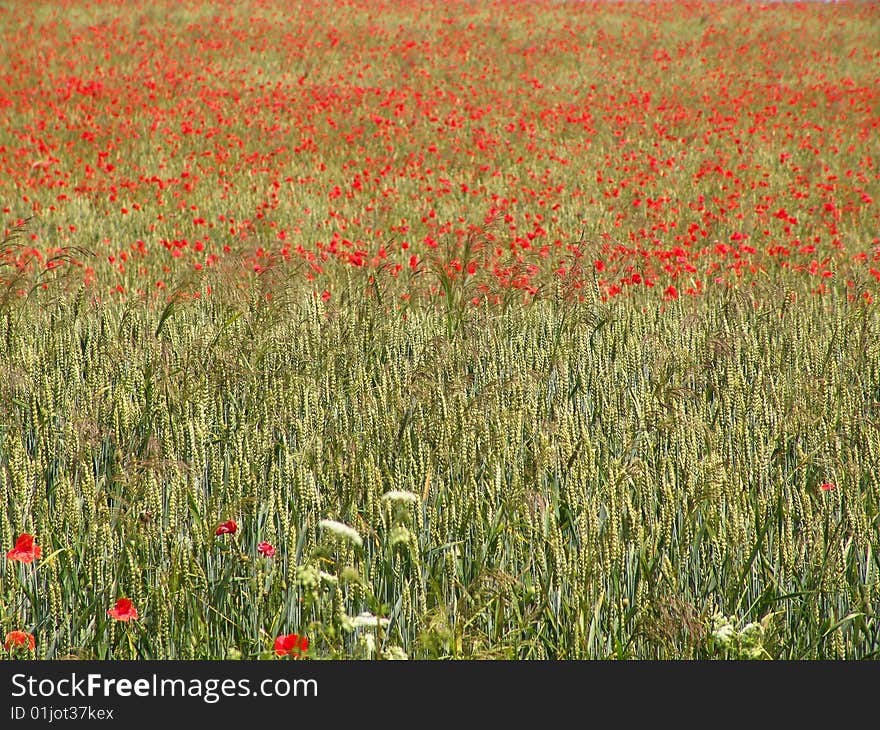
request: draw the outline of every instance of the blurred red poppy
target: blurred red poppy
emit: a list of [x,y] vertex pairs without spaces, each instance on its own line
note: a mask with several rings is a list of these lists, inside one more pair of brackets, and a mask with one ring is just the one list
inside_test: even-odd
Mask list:
[[117,620],[126,622],[133,619],[135,620],[139,618],[138,611],[133,605],[131,600],[127,598],[121,598],[116,603],[115,607],[107,610],[107,614]]
[[25,648],[31,650],[35,650],[35,640],[33,635],[27,632],[17,630],[13,630],[6,635],[4,644],[5,650],[10,651],[16,648]]
[[217,527],[215,531],[215,535],[232,534],[237,531],[237,523],[233,520],[228,520],[222,523]]
[[306,652],[308,648],[309,644],[307,637],[294,634],[281,635],[276,638],[274,644],[274,650],[276,654],[281,657],[287,655],[295,657],[300,655],[301,652]]
[[13,549],[7,552],[7,558],[14,561],[16,560],[25,563],[30,563],[41,557],[42,552],[42,548],[34,543],[34,536],[24,533],[19,536]]

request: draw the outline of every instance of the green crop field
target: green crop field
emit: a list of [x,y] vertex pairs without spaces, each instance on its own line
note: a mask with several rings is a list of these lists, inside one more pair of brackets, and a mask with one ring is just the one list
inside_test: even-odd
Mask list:
[[0,3],[0,241],[0,655],[54,659],[860,659],[880,656],[880,145],[880,4],[469,2],[311,2],[48,2]]

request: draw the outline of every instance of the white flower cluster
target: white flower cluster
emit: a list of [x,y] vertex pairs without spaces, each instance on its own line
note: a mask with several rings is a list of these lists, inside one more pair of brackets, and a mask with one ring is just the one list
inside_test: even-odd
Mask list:
[[342,539],[350,542],[358,547],[362,547],[363,543],[362,539],[358,532],[353,528],[343,523],[328,519],[324,519],[320,521],[319,526],[324,529]]
[[711,634],[715,641],[733,659],[763,659],[770,658],[763,644],[765,628],[761,623],[751,622],[737,630],[735,617],[730,617],[717,613],[712,618],[713,626]]
[[378,626],[383,628],[389,626],[390,620],[386,618],[380,618],[368,612],[363,612],[352,619],[352,626],[355,628],[369,627],[373,628]]
[[417,504],[420,500],[419,496],[409,491],[397,490],[393,490],[382,495],[381,499],[384,501],[410,503]]

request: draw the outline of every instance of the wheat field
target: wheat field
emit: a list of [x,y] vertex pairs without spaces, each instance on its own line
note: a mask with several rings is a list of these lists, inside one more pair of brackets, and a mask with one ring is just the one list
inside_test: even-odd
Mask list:
[[350,659],[860,659],[880,656],[880,320],[877,315],[878,248],[878,6],[869,4],[638,3],[341,3],[332,19],[315,3],[81,3],[0,4],[0,35],[9,51],[0,103],[0,195],[5,229],[0,281],[0,623],[7,657],[106,659]]

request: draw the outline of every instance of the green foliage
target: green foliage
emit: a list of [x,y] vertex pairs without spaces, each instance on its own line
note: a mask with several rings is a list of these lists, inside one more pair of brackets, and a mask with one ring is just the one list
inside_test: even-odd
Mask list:
[[[7,550],[20,532],[32,532],[46,552],[40,562],[0,564],[0,629],[33,631],[39,657],[270,658],[276,634],[308,634],[313,656],[397,656],[445,658],[691,658],[766,653],[775,658],[863,658],[880,652],[876,607],[880,602],[880,421],[880,325],[872,308],[835,290],[824,298],[792,296],[785,290],[720,293],[669,305],[663,315],[633,299],[610,305],[543,298],[526,307],[478,307],[467,327],[450,329],[447,310],[412,306],[403,314],[352,288],[341,307],[291,287],[276,303],[218,295],[206,300],[177,299],[174,309],[92,302],[74,294],[3,320],[0,335],[0,539]],[[124,626],[105,613],[121,595],[132,597],[141,618]],[[713,615],[735,615],[739,644],[719,644]],[[757,641],[737,625],[757,624],[773,613],[772,642]],[[334,535],[323,519],[350,525],[363,544]],[[255,546],[266,539],[279,549],[273,558],[259,557]],[[236,519],[236,534],[214,536],[217,524]]]
[[[470,659],[877,658],[880,653],[880,334],[876,305],[876,138],[877,13],[859,2],[797,10],[734,4],[600,4],[576,11],[566,3],[392,3],[368,19],[356,4],[335,7],[329,43],[325,3],[178,3],[48,3],[18,3],[1,28],[9,61],[3,91],[4,231],[0,240],[0,545],[5,554],[22,532],[34,533],[44,555],[27,566],[0,557],[0,632],[31,631],[39,658],[271,659],[276,635],[307,635],[312,657]],[[123,625],[106,614],[120,596],[132,598],[140,617]],[[237,521],[235,533],[214,534],[227,519]]]

